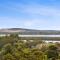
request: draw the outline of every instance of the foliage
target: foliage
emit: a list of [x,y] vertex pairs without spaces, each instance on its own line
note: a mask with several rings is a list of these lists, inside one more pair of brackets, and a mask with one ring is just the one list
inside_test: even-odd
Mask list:
[[[50,44],[47,44],[44,42],[40,40],[36,40],[30,41],[26,40],[26,42],[22,40],[20,40],[20,38],[16,35],[10,35],[12,36],[0,37],[0,60],[47,60],[52,59],[53,60],[54,59],[55,60],[59,58],[60,58],[60,52],[59,54],[60,50],[59,52],[58,48],[59,50],[58,46],[59,48],[58,44],[55,44],[53,43],[49,45]],[[42,45],[42,48],[41,49],[37,48],[36,49],[36,45],[38,45],[38,44]],[[33,47],[32,48],[32,46],[33,46]],[[40,45],[40,47],[41,47],[41,46]]]

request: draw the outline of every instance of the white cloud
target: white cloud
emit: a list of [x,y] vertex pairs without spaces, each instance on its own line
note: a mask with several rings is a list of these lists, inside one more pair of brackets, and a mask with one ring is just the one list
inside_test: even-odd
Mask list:
[[[0,28],[2,25],[2,27],[6,26],[4,27],[15,27],[13,26],[17,27],[21,27],[30,28],[34,28],[34,26],[38,26],[46,23],[49,21],[44,20],[40,19],[42,20],[37,19],[31,20],[29,18],[29,20],[18,18],[20,19],[15,18],[5,17],[0,17],[0,25],[1,23]],[[45,21],[45,22],[44,23],[44,21]]]
[[34,14],[38,14],[44,16],[54,16],[52,17],[60,16],[60,10],[56,8],[47,7],[43,6],[39,7],[28,7],[24,8],[21,12],[31,14],[31,15]]
[[[22,4],[15,4],[13,5],[10,3],[11,6],[5,6],[4,8],[14,11],[25,14],[33,15],[37,15],[48,16],[46,17],[50,16],[55,17],[60,17],[60,9],[55,6],[46,6],[38,4],[33,4],[35,3],[26,5]],[[56,1],[54,0],[49,0],[52,1]]]
[[53,6],[47,6],[37,5],[33,6],[35,5],[27,5],[29,6],[25,5],[20,6],[22,5],[10,8],[11,9],[20,13],[22,13],[32,15],[36,15],[49,16],[56,17],[60,17],[60,9]]
[[[15,6],[10,6],[12,7],[7,6],[6,8],[12,11],[15,11],[21,13],[25,15],[28,14],[26,15],[30,15],[31,16],[31,21],[30,19],[30,18],[29,18],[26,16],[28,18],[24,18],[24,16],[21,17],[24,19],[18,18],[14,19],[16,18],[5,18],[3,16],[2,20],[5,20],[3,19],[7,20],[8,24],[12,23],[11,24],[11,26],[14,25],[16,26],[17,24],[17,27],[21,27],[30,28],[45,29],[60,29],[59,26],[60,28],[60,21],[59,23],[60,17],[60,9],[59,9],[55,7],[49,6],[35,5],[36,6],[32,5],[27,5],[29,6],[25,5],[18,5],[20,6],[17,5]],[[41,18],[36,17],[38,16]],[[11,21],[9,20],[11,19]],[[35,17],[35,15],[36,15],[36,16]],[[46,18],[45,19],[45,17],[46,17]],[[50,21],[50,19],[51,19],[51,20]],[[7,24],[6,23],[6,25],[7,25]]]
[[[0,27],[4,28],[9,27],[7,28],[11,27],[9,28],[14,27],[18,27],[16,28],[20,27],[23,28],[36,29],[42,29],[40,30],[44,29],[46,29],[50,30],[48,29],[53,30],[60,30],[60,26],[59,22],[60,24],[59,20],[52,21],[44,19],[37,19],[31,20],[19,19],[17,20],[16,18],[4,17],[0,17],[0,20],[3,20],[1,21],[0,22],[0,25],[1,23]],[[5,20],[5,21],[4,22],[4,20]]]

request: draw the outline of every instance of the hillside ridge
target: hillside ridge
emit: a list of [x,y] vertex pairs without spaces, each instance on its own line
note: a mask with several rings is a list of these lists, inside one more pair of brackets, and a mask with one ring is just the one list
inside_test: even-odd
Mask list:
[[0,34],[5,34],[12,33],[16,33],[27,34],[27,35],[32,34],[32,35],[34,34],[38,35],[37,34],[41,35],[39,34],[44,35],[49,35],[47,34],[52,35],[50,34],[55,35],[56,34],[60,35],[60,30],[39,30],[31,29],[19,28],[7,28],[5,29],[0,29]]

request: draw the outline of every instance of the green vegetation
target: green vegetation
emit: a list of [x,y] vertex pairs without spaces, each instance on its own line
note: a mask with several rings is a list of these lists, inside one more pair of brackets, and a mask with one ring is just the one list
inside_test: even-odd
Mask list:
[[21,40],[21,38],[20,38],[16,35],[10,35],[12,36],[0,37],[0,60],[58,60],[59,59],[60,60],[60,44],[58,43],[49,43],[49,44],[44,42],[40,40]]

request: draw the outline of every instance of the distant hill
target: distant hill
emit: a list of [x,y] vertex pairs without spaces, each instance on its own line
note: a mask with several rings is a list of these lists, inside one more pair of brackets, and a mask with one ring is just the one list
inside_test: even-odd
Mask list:
[[9,34],[14,33],[18,33],[26,35],[26,34],[29,35],[39,35],[37,34],[42,35],[60,35],[60,31],[58,30],[38,30],[30,29],[18,28],[8,28],[10,29],[6,28],[8,29],[0,29],[0,34]]

